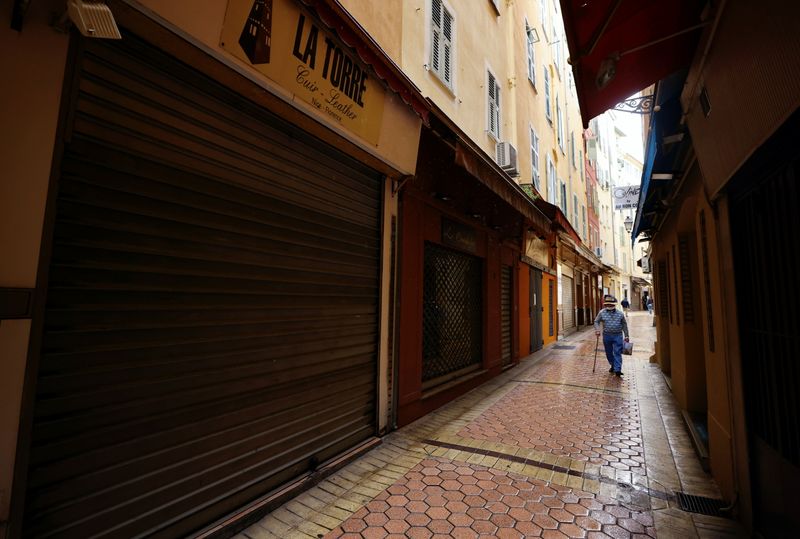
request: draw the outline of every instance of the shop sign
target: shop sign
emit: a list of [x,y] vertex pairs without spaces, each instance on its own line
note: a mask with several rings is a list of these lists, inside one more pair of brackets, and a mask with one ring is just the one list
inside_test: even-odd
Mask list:
[[647,273],[648,274],[652,272],[651,268],[650,257],[646,255],[641,259],[641,265],[643,273]]
[[327,120],[338,124],[373,144],[377,144],[382,120],[385,95],[383,88],[353,50],[343,45],[328,28],[291,0],[229,0],[221,38],[221,47],[299,99],[311,105]]
[[473,254],[477,254],[477,234],[475,230],[468,226],[443,218],[441,226],[442,242],[445,245],[463,250]]
[[637,209],[639,197],[641,187],[638,185],[630,185],[628,186],[617,186],[612,189],[612,193],[614,201],[614,210],[629,209]]

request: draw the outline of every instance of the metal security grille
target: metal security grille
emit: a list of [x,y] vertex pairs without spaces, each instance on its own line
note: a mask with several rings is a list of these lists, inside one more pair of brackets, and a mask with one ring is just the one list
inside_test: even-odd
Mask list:
[[659,316],[664,317],[672,317],[669,309],[668,270],[667,261],[659,261],[657,265],[657,281],[656,285],[658,290],[658,304],[657,302]]
[[512,297],[512,268],[504,265],[501,269],[501,352],[502,362],[503,366],[511,364],[512,360],[512,308],[513,304]]
[[478,258],[428,243],[425,245],[424,266],[423,317],[423,383],[481,364],[482,358],[482,261]]
[[555,293],[554,288],[554,284],[553,280],[549,279],[548,282],[548,302],[549,336],[554,336],[554,295]]
[[800,244],[797,234],[799,220],[797,209],[800,199],[800,189],[797,184],[800,163],[799,159],[782,170],[776,172],[741,197],[732,207],[731,217],[739,308],[743,371],[750,418],[748,425],[752,432],[787,460],[796,466],[800,465],[800,400],[797,392],[800,376],[797,359],[800,342],[797,331],[800,318],[795,305],[782,299],[797,297],[797,269],[800,264]]
[[376,413],[382,182],[379,175],[128,33],[120,41],[86,40],[81,49],[70,135],[61,164],[27,481],[23,537],[185,537],[376,435]]
[[700,212],[701,241],[704,285],[705,289],[706,311],[708,338],[708,347],[711,352],[715,352],[715,342],[713,313],[711,291],[711,283],[709,263],[707,233],[705,214],[704,210]]
[[563,289],[562,293],[563,303],[563,329],[569,329],[575,326],[574,298],[573,297],[573,279],[564,275],[562,278]]
[[674,317],[676,325],[680,326],[680,313],[679,294],[678,281],[677,258],[675,245],[673,243],[672,250],[672,258],[671,260],[672,264],[671,268],[672,272],[672,279],[675,305],[674,308]]
[[796,485],[800,483],[800,402],[797,389],[800,384],[800,364],[798,360],[800,315],[795,300],[800,294],[796,270],[800,264],[800,211],[800,145],[800,111],[796,111],[755,153],[741,168],[728,189],[730,213],[729,218],[733,259],[742,375],[744,394],[754,520],[754,537],[795,537],[800,526],[800,514],[797,510]]
[[683,307],[683,321],[689,323],[694,323],[694,317],[693,288],[691,274],[689,240],[688,236],[682,234],[679,238],[680,269],[681,287],[681,291]]

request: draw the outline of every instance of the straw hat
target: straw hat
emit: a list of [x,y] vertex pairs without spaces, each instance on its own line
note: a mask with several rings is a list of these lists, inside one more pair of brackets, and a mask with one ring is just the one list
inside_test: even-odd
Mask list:
[[605,295],[604,298],[603,304],[606,305],[615,305],[617,304],[617,300],[614,296],[610,295]]

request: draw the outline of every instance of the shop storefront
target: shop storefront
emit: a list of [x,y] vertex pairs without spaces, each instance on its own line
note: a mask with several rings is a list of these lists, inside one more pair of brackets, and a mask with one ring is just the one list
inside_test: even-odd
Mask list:
[[521,290],[530,291],[530,277],[522,271],[520,245],[523,231],[531,221],[541,230],[549,229],[549,222],[533,205],[529,198],[482,152],[468,141],[439,111],[431,120],[436,129],[422,129],[416,177],[407,182],[400,193],[399,310],[398,379],[397,425],[404,425],[464,393],[516,363],[529,352],[530,340],[522,350],[520,343],[530,335],[521,336],[521,311],[528,315],[528,303],[520,301]]
[[111,2],[123,39],[97,40],[73,35],[69,51],[39,271],[39,309],[33,311],[33,325],[14,494],[24,497],[24,515],[12,515],[13,525],[24,537],[48,533],[62,537],[163,535],[183,537],[279,489],[290,489],[343,455],[370,446],[387,423],[388,317],[392,226],[397,213],[393,181],[413,173],[425,110],[420,97],[409,107],[390,87],[407,83],[385,65],[380,78],[365,58],[369,41],[349,32],[346,44],[332,28],[348,25],[346,17],[320,5],[324,13],[291,0],[260,2],[230,0],[224,13],[174,9],[169,2],[148,2],[149,10]]

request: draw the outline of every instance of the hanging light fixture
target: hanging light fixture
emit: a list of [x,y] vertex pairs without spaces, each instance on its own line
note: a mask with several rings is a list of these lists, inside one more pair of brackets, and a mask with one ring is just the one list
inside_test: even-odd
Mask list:
[[623,224],[627,232],[631,232],[633,224],[633,220],[631,216],[629,214],[624,221]]

